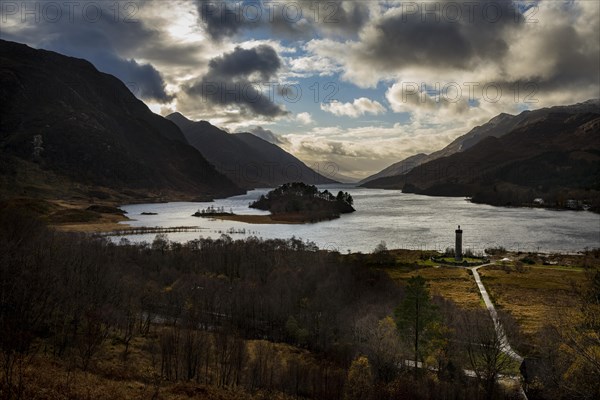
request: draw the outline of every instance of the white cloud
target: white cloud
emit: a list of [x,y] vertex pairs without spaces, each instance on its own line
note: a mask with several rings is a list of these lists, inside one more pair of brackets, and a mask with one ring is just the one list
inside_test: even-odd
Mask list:
[[310,113],[306,112],[301,112],[303,113],[299,113],[296,117],[296,120],[301,123],[305,125],[309,125],[314,123],[314,122]]
[[298,76],[312,76],[317,75],[322,77],[327,76],[331,76],[342,71],[342,67],[331,58],[315,55],[310,55],[289,60],[289,67],[292,72],[293,73]]
[[417,153],[428,153],[442,148],[461,134],[466,132],[460,129],[454,129],[440,132],[439,130],[414,124],[397,124],[391,127],[381,126],[364,126],[346,129],[338,127],[315,127],[309,133],[303,132],[293,133],[285,135],[286,144],[281,146],[309,165],[319,165],[325,162],[330,162],[335,164],[341,174],[361,179],[379,171],[392,164]]
[[379,102],[364,97],[356,99],[351,103],[343,103],[336,101],[325,104],[321,104],[321,110],[328,112],[337,116],[345,116],[353,118],[357,118],[366,114],[378,115],[386,113],[386,108]]

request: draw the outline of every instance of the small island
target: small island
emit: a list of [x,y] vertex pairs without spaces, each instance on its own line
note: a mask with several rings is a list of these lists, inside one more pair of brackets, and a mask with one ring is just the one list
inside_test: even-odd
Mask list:
[[327,190],[319,191],[317,187],[313,185],[309,185],[299,182],[283,184],[266,194],[261,196],[258,200],[250,204],[250,207],[257,209],[271,212],[271,218],[274,220],[303,223],[308,222],[315,222],[339,218],[341,214],[354,212],[352,196],[346,192],[339,191],[337,195],[334,195]]
[[211,206],[205,209],[199,210],[191,216],[198,217],[216,217],[233,216],[235,215],[231,210],[228,212],[225,211],[224,207],[215,208],[214,206]]
[[340,191],[335,196],[327,190],[319,191],[316,186],[297,182],[285,184],[263,195],[256,201],[250,204],[248,207],[265,211],[270,211],[270,215],[239,215],[232,212],[226,212],[223,207],[210,207],[196,212],[191,216],[198,217],[210,218],[256,224],[297,224],[312,223],[339,218],[341,214],[354,212],[352,196],[348,193]]

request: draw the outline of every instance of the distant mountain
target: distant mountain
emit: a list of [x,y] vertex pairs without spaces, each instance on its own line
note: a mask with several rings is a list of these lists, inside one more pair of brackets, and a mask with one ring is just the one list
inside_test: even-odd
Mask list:
[[[241,193],[241,189],[220,173],[194,148],[188,144],[183,134],[175,124],[151,112],[145,104],[136,98],[122,82],[113,76],[99,72],[90,62],[47,51],[34,49],[22,44],[0,40],[0,155],[0,181],[2,192],[28,196],[63,191],[72,194],[76,192],[83,197],[99,192],[98,188],[118,194],[129,192],[135,197],[195,197],[204,199]],[[49,176],[58,183],[50,186],[45,184]]]
[[490,136],[463,151],[422,164],[405,174],[379,179],[366,184],[370,187],[402,189],[406,192],[442,196],[472,196],[474,201],[497,205],[520,205],[533,202],[533,198],[543,198],[548,205],[565,206],[568,199],[581,200],[591,204],[597,211],[600,206],[600,121],[600,109],[593,113],[589,112],[577,113],[551,112],[542,114],[499,138]]
[[428,155],[423,153],[422,153],[409,157],[388,167],[383,170],[360,181],[359,184],[363,184],[380,178],[383,178],[392,176],[405,174],[414,168],[420,165],[428,159]]
[[268,142],[250,133],[244,133],[230,134],[212,125],[206,121],[191,121],[178,112],[165,117],[177,125],[184,134],[190,144],[200,151],[216,168],[240,186],[245,188],[268,187],[273,187],[290,182],[301,182],[309,184],[316,184],[337,183],[332,179],[328,178],[311,169],[298,159],[274,144]]
[[[341,183],[346,184],[351,184],[355,185],[359,182],[359,178],[354,177],[346,175],[343,174],[339,172],[333,171],[332,173],[336,180]],[[338,168],[334,166],[335,170],[336,169]],[[330,174],[325,174],[328,175]]]
[[595,113],[600,112],[600,99],[593,99],[585,102],[572,105],[548,107],[531,111],[525,111],[517,115],[502,113],[495,117],[485,124],[474,128],[466,134],[456,139],[442,150],[433,153],[424,161],[427,162],[467,150],[475,145],[487,137],[494,137],[499,138],[519,128],[527,126],[529,124],[534,123],[552,113],[574,114],[591,113]]
[[[527,125],[538,120],[551,113],[559,113],[574,114],[590,112],[597,112],[600,108],[600,99],[593,99],[585,102],[566,106],[558,106],[529,111],[525,111],[517,115],[502,113],[493,118],[485,124],[474,128],[466,134],[461,136],[442,149],[426,156],[419,154],[408,158],[387,168],[376,174],[362,180],[360,184],[365,184],[381,178],[408,173],[411,169],[439,158],[446,157],[456,153],[464,151],[472,147],[487,137],[501,137],[516,129]],[[376,187],[377,183],[369,183],[366,187]]]

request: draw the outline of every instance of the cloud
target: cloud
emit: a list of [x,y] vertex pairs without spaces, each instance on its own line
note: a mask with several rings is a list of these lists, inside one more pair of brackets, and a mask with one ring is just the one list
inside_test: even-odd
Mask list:
[[99,51],[94,54],[85,58],[92,62],[98,70],[116,76],[128,86],[134,95],[145,100],[153,100],[160,103],[167,102],[173,99],[173,96],[166,93],[165,87],[166,85],[160,73],[151,64],[142,64],[133,59],[125,60],[120,58],[109,52]]
[[[472,82],[480,84],[495,83],[502,86],[504,94],[502,104],[511,108],[509,93],[520,90],[515,100],[525,107],[536,107],[538,103],[524,103],[527,92],[523,85],[533,84],[540,104],[550,105],[552,101],[574,102],[597,96],[600,85],[597,72],[600,68],[600,41],[590,39],[600,35],[600,3],[585,1],[543,1],[530,4],[529,10],[525,12],[520,2],[486,0],[472,3],[420,2],[401,3],[384,11],[363,28],[357,40],[336,40],[329,38],[316,38],[306,44],[307,57],[320,57],[335,60],[343,70],[342,78],[360,87],[375,87],[382,82],[415,82],[431,86],[453,82],[463,83]],[[453,22],[447,10],[457,6],[462,15]],[[468,3],[475,9],[469,13]],[[436,14],[431,14],[426,10],[436,10]]]
[[255,126],[246,130],[256,136],[270,143],[278,145],[287,144],[287,140],[271,131],[272,130],[265,129],[259,126]]
[[464,4],[454,3],[452,10],[448,12],[448,4],[441,2],[421,3],[412,8],[406,5],[387,13],[367,30],[363,38],[362,57],[368,55],[372,63],[388,69],[394,69],[399,66],[435,64],[439,68],[450,67],[467,68],[479,60],[498,60],[510,49],[503,35],[504,30],[521,25],[524,20],[510,1],[484,0],[478,2],[478,7],[471,12]]
[[[362,87],[373,87],[380,81],[395,76],[405,68],[414,67],[439,70],[470,69],[482,62],[494,62],[502,59],[508,51],[510,46],[504,34],[511,29],[523,25],[523,18],[515,10],[511,1],[502,1],[484,0],[476,3],[478,12],[468,12],[464,8],[466,3],[451,3],[459,8],[461,14],[459,18],[452,19],[444,14],[448,4],[444,2],[413,2],[399,3],[379,14],[363,27],[357,40],[338,41],[327,38],[317,38],[306,44],[312,54],[337,60],[344,66],[344,78]],[[502,17],[497,20],[492,20],[480,10],[487,10],[487,4]]]
[[342,67],[329,57],[324,57],[316,55],[311,56],[305,56],[293,58],[289,60],[290,69],[299,76],[304,77],[317,75],[320,76],[331,76],[342,71]]
[[272,2],[274,3],[254,2],[247,4],[240,2],[232,2],[205,0],[197,0],[197,6],[199,17],[199,21],[209,36],[214,40],[219,41],[240,35],[245,32],[261,29],[267,29],[277,34],[292,37],[307,36],[315,27],[303,16],[304,10],[304,4],[294,1]]
[[[142,99],[163,102],[170,101],[173,97],[166,92],[166,84],[160,72],[150,63],[141,61],[129,56],[123,56],[120,52],[126,53],[142,43],[153,42],[157,37],[156,32],[139,23],[123,23],[112,18],[113,13],[108,3],[84,1],[78,4],[79,13],[72,10],[70,15],[68,5],[53,3],[52,7],[60,10],[60,14],[44,15],[41,2],[30,2],[19,4],[25,9],[41,13],[43,18],[33,15],[23,20],[20,15],[3,15],[6,25],[1,32],[0,37],[28,44],[33,47],[54,51],[71,56],[86,59],[96,66],[100,71],[114,75],[128,85],[134,94]],[[51,20],[57,15],[62,15],[58,20]],[[93,10],[86,14],[82,9]],[[155,47],[160,47],[158,40]]]
[[337,127],[317,127],[308,133],[296,133],[284,135],[287,142],[281,146],[309,165],[319,165],[326,161],[334,163],[338,166],[340,174],[362,178],[371,175],[396,162],[409,156],[422,152],[427,153],[440,149],[464,132],[460,130],[452,130],[441,134],[436,130],[410,125],[398,125],[392,127],[378,126],[368,126],[344,129]]
[[[268,90],[271,86],[269,81],[281,67],[282,63],[274,49],[267,45],[260,45],[251,49],[244,49],[238,46],[233,51],[210,60],[208,72],[199,80],[188,86],[183,90],[189,95],[211,103],[215,105],[236,107],[241,114],[253,114],[271,118],[287,115],[289,113],[274,102],[273,93]],[[263,80],[257,82],[254,78]]]
[[353,34],[360,31],[368,22],[373,12],[374,8],[378,8],[377,2],[368,2],[361,0],[350,1],[338,0],[323,0],[316,2],[312,0],[302,0],[306,8],[311,8],[316,9],[315,4],[318,4],[318,17],[315,19],[322,32],[335,35],[340,34]]
[[[531,9],[521,14],[514,2],[476,2],[480,11],[487,5],[502,7],[503,19],[493,23],[480,12],[471,20],[465,18],[452,25],[443,16],[439,21],[429,18],[402,16],[402,6],[391,8],[365,26],[357,40],[314,39],[306,44],[307,57],[320,57],[334,60],[342,71],[341,78],[360,87],[378,88],[380,84],[389,85],[385,95],[391,110],[410,120],[403,126],[403,132],[431,132],[444,140],[446,132],[465,133],[473,127],[482,124],[501,112],[516,114],[524,110],[562,104],[571,104],[597,97],[600,90],[600,42],[592,39],[600,36],[600,3],[585,1],[562,2],[546,1],[530,4]],[[405,97],[407,84],[416,84],[418,95]],[[456,98],[454,89],[457,85],[462,90]],[[438,2],[442,8],[448,3]],[[411,3],[423,7],[424,3]],[[409,148],[417,149],[412,143]]]
[[225,2],[216,2],[209,0],[199,0],[197,3],[198,10],[201,22],[204,25],[207,32],[213,39],[219,39],[237,34],[244,26],[246,21],[240,21],[239,16],[239,12]]
[[306,39],[320,35],[356,34],[369,20],[372,6],[366,2],[358,0],[285,0],[274,2],[253,1],[249,2],[232,2],[205,0],[196,0],[200,23],[211,38],[218,41],[224,41],[224,39],[239,36],[247,32],[260,29],[269,31],[277,36],[295,39]]
[[386,112],[386,108],[378,102],[362,97],[363,98],[356,99],[351,103],[343,103],[335,101],[327,104],[321,104],[321,110],[331,113],[337,116],[345,116],[353,118],[356,118],[363,115],[368,114],[378,115]]
[[305,125],[309,125],[314,123],[314,122],[310,113],[306,112],[303,112],[296,115],[296,120]]
[[210,73],[225,77],[232,78],[242,76],[247,78],[256,73],[262,80],[268,80],[280,69],[282,64],[280,59],[275,50],[271,47],[267,45],[261,45],[250,49],[244,49],[238,46],[232,52],[213,59],[209,63]]

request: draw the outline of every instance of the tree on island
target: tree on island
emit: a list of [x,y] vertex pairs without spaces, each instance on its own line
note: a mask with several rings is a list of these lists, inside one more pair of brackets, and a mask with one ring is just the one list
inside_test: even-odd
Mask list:
[[354,201],[353,200],[352,196],[349,193],[345,192],[339,191],[337,196],[336,199],[338,202],[350,204],[348,205],[352,206]]
[[259,199],[249,206],[253,208],[269,211],[273,214],[282,214],[289,213],[302,214],[313,220],[337,218],[340,214],[354,212],[352,196],[348,193],[340,191],[336,196],[331,193],[327,190],[319,191],[317,187],[313,185],[309,185],[299,182],[287,183],[276,188],[265,195],[261,195]]

